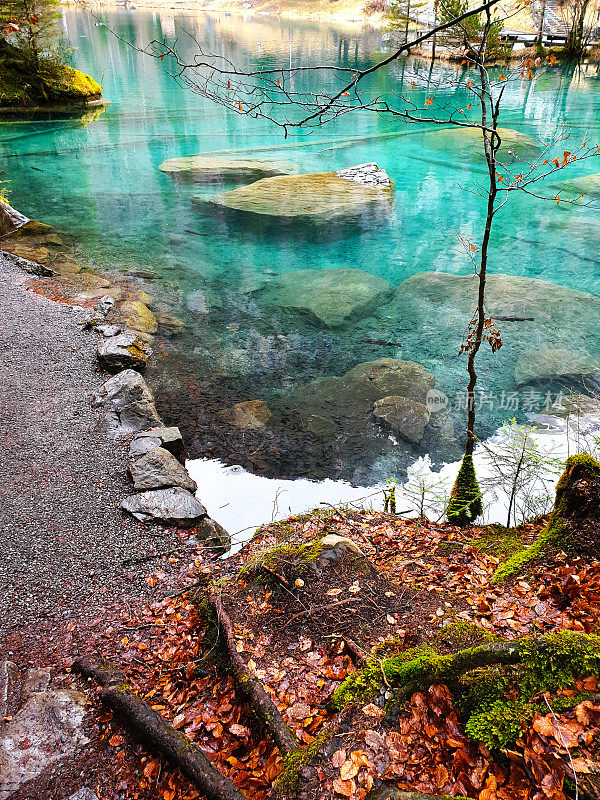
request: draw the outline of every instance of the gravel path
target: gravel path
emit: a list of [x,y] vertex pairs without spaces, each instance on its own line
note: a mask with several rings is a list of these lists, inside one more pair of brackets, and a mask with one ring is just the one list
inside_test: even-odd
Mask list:
[[85,621],[105,627],[117,604],[137,602],[151,591],[143,579],[154,565],[122,566],[125,558],[170,549],[176,542],[172,532],[146,528],[124,517],[117,505],[129,491],[124,450],[98,432],[97,417],[90,404],[91,395],[107,376],[97,369],[95,355],[96,335],[81,330],[82,311],[41,298],[24,290],[28,278],[0,254],[0,547],[0,657],[7,654],[16,661],[38,660],[46,663],[71,656],[83,640]]

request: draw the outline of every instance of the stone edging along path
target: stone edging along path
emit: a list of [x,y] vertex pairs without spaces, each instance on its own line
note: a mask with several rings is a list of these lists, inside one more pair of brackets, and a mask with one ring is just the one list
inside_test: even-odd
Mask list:
[[[10,226],[4,237],[2,253],[23,271],[36,277],[28,287],[37,293],[76,306],[93,307],[87,316],[83,327],[98,334],[97,356],[101,366],[114,374],[96,392],[93,403],[103,413],[101,426],[105,434],[114,440],[129,441],[129,474],[133,483],[133,493],[123,499],[121,509],[143,523],[190,529],[203,544],[215,552],[226,552],[231,546],[230,536],[218,523],[210,518],[205,508],[195,495],[198,487],[185,468],[184,443],[178,427],[165,427],[158,413],[152,391],[141,374],[152,354],[150,343],[158,327],[158,321],[144,302],[145,292],[127,293],[123,300],[123,289],[105,275],[84,268],[64,252],[62,239],[47,225],[25,218],[5,203],[0,210]],[[166,317],[165,326],[173,325],[176,320]],[[40,261],[28,259],[40,255]]]

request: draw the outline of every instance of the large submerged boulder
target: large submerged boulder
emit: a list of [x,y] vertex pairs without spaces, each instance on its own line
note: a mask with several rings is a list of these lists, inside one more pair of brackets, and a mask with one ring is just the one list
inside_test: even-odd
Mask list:
[[[600,330],[597,323],[600,313],[600,297],[539,279],[501,274],[488,274],[486,284],[485,312],[500,330],[504,345],[493,356],[487,344],[481,348],[478,358],[483,375],[489,375],[487,385],[497,377],[505,376],[501,390],[507,390],[513,380],[517,383],[535,383],[577,374],[591,374],[596,361],[600,361]],[[472,274],[463,276],[439,272],[416,273],[401,283],[385,312],[392,328],[386,334],[398,341],[418,330],[428,331],[420,342],[420,358],[438,361],[455,357],[463,341],[464,333],[477,308],[478,277]]]
[[176,181],[194,184],[221,182],[231,182],[248,183],[265,178],[290,174],[296,171],[294,163],[281,160],[264,161],[256,159],[222,155],[198,154],[169,159],[160,164],[159,170],[173,177]]
[[375,402],[373,410],[374,418],[389,427],[393,433],[413,443],[418,443],[422,440],[425,430],[430,418],[430,414],[425,404],[420,402],[396,395],[391,395]]
[[281,225],[308,226],[350,223],[366,218],[375,218],[387,215],[393,199],[394,185],[387,174],[374,163],[353,168],[351,174],[344,175],[345,171],[283,176],[262,179],[249,185],[216,195],[207,201],[201,195],[193,199],[215,211],[228,216],[232,215]]
[[267,304],[306,316],[310,321],[331,328],[338,327],[350,320],[368,315],[392,296],[393,288],[386,280],[358,269],[343,268],[315,270],[307,269],[286,273],[276,278],[258,296]]
[[[484,158],[482,134],[480,128],[474,127],[453,126],[448,128],[433,128],[425,131],[424,143],[433,148],[443,150],[447,153],[453,153]],[[533,155],[542,149],[543,144],[529,135],[513,129],[498,128],[498,133],[501,138],[501,146],[499,152],[503,160],[510,160],[511,154],[519,158]]]
[[[320,378],[294,392],[290,399],[290,407],[300,420],[303,427],[315,435],[326,438],[339,433],[354,437],[362,437],[372,429],[375,405],[384,398],[393,397],[397,403],[404,399],[424,405],[428,391],[435,386],[435,378],[417,363],[389,358],[383,358],[375,361],[362,363],[341,376]],[[407,426],[405,430],[411,434],[406,437],[415,441],[419,438],[416,420],[413,426]]]

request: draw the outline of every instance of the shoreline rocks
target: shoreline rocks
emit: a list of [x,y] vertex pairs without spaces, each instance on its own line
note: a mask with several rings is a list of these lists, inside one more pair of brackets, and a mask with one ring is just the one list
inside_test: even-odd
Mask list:
[[166,488],[146,491],[126,497],[121,503],[121,507],[141,522],[155,522],[165,525],[173,525],[179,527],[196,527],[208,514],[204,506],[188,491],[179,487]]
[[98,343],[97,352],[100,361],[110,372],[117,372],[128,368],[137,369],[144,369],[148,359],[152,354],[150,347],[133,331],[127,330],[122,332],[118,332],[105,338]]
[[126,369],[107,380],[94,397],[94,405],[103,409],[104,413],[104,426],[109,434],[116,438],[162,425],[156,408],[153,395],[149,387],[141,375],[132,369]]
[[196,483],[190,476],[185,468],[174,455],[160,446],[155,448],[133,461],[129,466],[129,473],[136,491],[140,491],[163,488],[178,487],[193,493],[199,488]]

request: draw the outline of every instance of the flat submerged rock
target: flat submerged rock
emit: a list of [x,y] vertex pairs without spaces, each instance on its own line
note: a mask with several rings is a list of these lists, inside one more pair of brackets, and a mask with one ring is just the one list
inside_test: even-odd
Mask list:
[[307,316],[312,322],[331,328],[337,327],[352,319],[366,316],[391,297],[394,288],[385,280],[361,270],[349,268],[345,269],[299,270],[283,274],[275,279],[259,294],[259,298],[266,304]]
[[159,170],[180,182],[196,184],[219,182],[250,182],[270,177],[290,174],[295,172],[296,168],[293,163],[282,160],[265,161],[253,159],[198,154],[169,159],[160,164]]
[[[489,369],[493,375],[505,375],[508,379],[503,389],[510,390],[516,385],[554,380],[561,377],[592,374],[595,363],[600,363],[600,332],[597,321],[600,316],[600,297],[536,278],[488,273],[486,281],[485,313],[500,330],[504,345],[493,356],[487,343],[480,351],[479,358],[483,374]],[[452,357],[457,353],[463,340],[464,331],[476,311],[478,280],[475,275],[457,275],[439,272],[426,272],[413,275],[398,286],[395,296],[385,311],[390,320],[399,320],[402,328],[393,332],[394,337],[401,337],[403,330],[423,329],[427,331],[426,345],[429,358]]]
[[363,216],[380,217],[388,214],[394,194],[394,184],[383,171],[373,165],[373,172],[382,173],[387,180],[367,182],[362,174],[360,181],[350,177],[341,177],[340,173],[330,172],[283,176],[261,179],[249,185],[216,195],[207,201],[199,195],[194,198],[195,203],[202,203],[216,211],[227,214],[236,214],[284,224],[307,225],[325,225],[329,223],[347,223],[359,220]]

